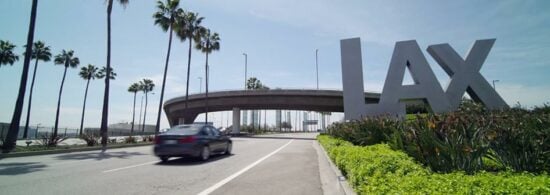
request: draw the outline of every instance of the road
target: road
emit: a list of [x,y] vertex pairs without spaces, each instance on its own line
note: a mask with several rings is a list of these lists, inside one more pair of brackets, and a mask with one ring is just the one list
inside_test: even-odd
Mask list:
[[152,146],[115,149],[109,150],[103,154],[97,151],[12,158],[0,159],[0,194],[164,194],[319,194],[323,194],[319,173],[318,156],[313,146],[315,133],[302,133],[300,134],[283,134],[271,135],[261,138],[233,138],[233,154],[229,156],[214,156],[206,162],[183,158],[173,158],[166,163],[161,163],[152,153]]

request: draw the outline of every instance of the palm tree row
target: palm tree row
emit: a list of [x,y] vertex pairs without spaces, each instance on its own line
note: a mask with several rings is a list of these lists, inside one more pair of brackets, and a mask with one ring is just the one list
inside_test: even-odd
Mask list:
[[[198,13],[184,11],[183,9],[179,8],[179,0],[165,0],[167,2],[157,1],[157,11],[153,16],[156,25],[159,25],[165,32],[169,31],[169,40],[162,85],[155,133],[158,133],[160,125],[160,119],[164,94],[165,84],[169,61],[173,33],[175,32],[177,36],[182,42],[188,40],[188,53],[186,86],[185,105],[186,110],[188,107],[187,102],[189,94],[189,84],[192,52],[193,46],[193,40],[195,43],[195,48],[206,54],[205,74],[206,84],[206,96],[208,96],[208,54],[220,48],[220,39],[218,33],[213,33],[201,24],[205,17],[200,17]],[[208,113],[206,113],[206,123],[208,119]]]
[[[36,23],[38,0],[33,0],[32,2],[29,26],[28,30],[26,47],[24,57],[23,68],[18,93],[16,103],[12,117],[9,130],[2,146],[2,153],[8,153],[14,149],[16,144],[23,107],[23,103],[26,91],[30,63],[32,56],[32,45],[34,41],[34,35]],[[110,52],[111,38],[111,15],[113,3],[113,0],[107,0],[107,60],[105,72],[105,75],[110,75],[105,77],[105,90],[102,115],[101,127],[102,139],[102,143],[105,149],[107,138],[107,122],[108,112],[109,90],[109,81],[111,77],[111,72],[112,68],[110,62],[111,50]],[[2,41],[0,44],[1,53],[0,54],[0,66],[8,64],[12,65],[19,58],[11,52],[15,46],[11,43]],[[76,58],[72,59],[65,58],[65,62],[61,59],[58,61],[66,67],[64,74],[65,78],[67,67],[76,67],[78,64]],[[57,118],[59,114],[60,97],[58,102],[58,110],[56,114],[56,127],[59,124]],[[125,5],[127,4],[129,0],[117,0],[120,4]],[[69,54],[74,52],[64,52],[65,56],[63,57],[69,57]],[[62,93],[62,87],[60,89],[60,96]],[[56,128],[54,134],[58,133]],[[9,51],[10,52],[5,53],[2,51]],[[62,86],[64,82],[64,77],[62,81]]]
[[[31,112],[34,87],[39,61],[48,62],[50,61],[52,56],[50,46],[47,46],[43,41],[38,41],[32,44],[31,59],[35,60],[29,95],[27,110],[26,120],[24,129],[23,138],[28,138],[28,134]],[[54,56],[54,64],[59,65],[63,65],[65,68],[62,79],[58,96],[58,101],[53,136],[52,134],[52,139],[57,137],[58,126],[59,122],[59,116],[61,104],[61,98],[65,81],[67,70],[70,68],[76,68],[80,63],[79,58],[74,56],[74,51],[70,50],[62,50],[60,54]],[[80,77],[87,81],[85,91],[79,135],[82,134],[84,119],[87,96],[90,80],[98,78],[104,78],[107,73],[106,67],[98,68],[90,64],[86,67],[82,67],[80,73],[79,72]],[[2,59],[2,65],[15,63],[18,59],[18,55],[13,52],[15,46],[7,41],[0,41],[0,59]],[[111,75],[110,80],[115,79],[116,75],[113,71],[109,71]]]
[[[131,130],[131,135],[133,135],[134,130],[135,116],[135,112],[136,98],[137,92],[142,91],[144,94],[146,98],[145,113],[147,109],[147,94],[153,90],[155,86],[155,85],[152,80],[148,79],[144,79],[140,81],[139,82],[133,83],[129,86],[128,91],[129,92],[134,94],[133,103],[132,115]],[[143,120],[143,124],[137,124],[142,126],[142,132],[144,132],[145,128],[144,129],[145,125],[146,116],[144,113]],[[140,116],[141,118],[141,113]]]
[[[160,118],[170,54],[172,38],[174,31],[181,41],[189,40],[188,49],[188,58],[186,90],[186,100],[188,99],[192,46],[195,40],[196,48],[207,54],[205,55],[208,60],[208,54],[215,50],[219,50],[219,37],[216,33],[212,33],[200,24],[204,17],[199,17],[198,13],[187,12],[179,7],[179,0],[166,0],[166,4],[158,0],[157,5],[158,10],[153,16],[156,25],[159,25],[165,32],[169,30],[169,41],[167,55],[165,65],[155,133],[158,133],[160,124]],[[3,148],[3,152],[9,152],[15,147],[15,143],[19,131],[19,127],[23,106],[23,102],[26,91],[30,61],[31,59],[36,59],[35,66],[35,71],[39,60],[44,61],[50,60],[37,55],[33,58],[32,48],[33,44],[38,1],[34,0],[32,2],[30,21],[22,73],[19,91],[9,130]],[[100,132],[102,138],[101,142],[104,150],[107,143],[108,105],[109,107],[109,91],[112,67],[110,62],[111,58],[111,16],[114,0],[107,0],[107,52],[105,73],[105,85]],[[59,92],[58,103],[58,108],[56,112],[56,118],[54,136],[57,135],[58,119],[62,91],[68,67],[75,68],[80,64],[78,58],[74,57],[74,52],[65,50],[55,58],[55,64],[65,65],[65,70]],[[0,42],[0,66],[14,63],[18,60],[18,56],[13,53],[14,45],[6,41]],[[93,73],[96,69],[89,70],[87,66],[86,73],[81,74],[81,77],[87,80],[83,109],[83,119],[89,81],[99,77]],[[208,82],[208,61],[205,65],[206,84]],[[126,6],[130,0],[116,0],[122,5]],[[35,75],[31,84],[31,88],[33,88],[34,81]],[[81,121],[81,132],[83,121]],[[45,45],[42,45],[46,49]]]

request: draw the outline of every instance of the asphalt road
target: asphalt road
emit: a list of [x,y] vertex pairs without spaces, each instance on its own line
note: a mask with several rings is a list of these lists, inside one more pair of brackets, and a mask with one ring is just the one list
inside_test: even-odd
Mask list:
[[282,134],[265,136],[261,138],[233,138],[233,156],[214,156],[206,162],[183,158],[172,158],[168,163],[161,163],[152,153],[152,146],[116,149],[109,150],[103,154],[97,151],[12,158],[0,159],[0,194],[164,194],[319,194],[323,194],[319,173],[318,157],[313,145],[316,134],[310,133],[302,134]]

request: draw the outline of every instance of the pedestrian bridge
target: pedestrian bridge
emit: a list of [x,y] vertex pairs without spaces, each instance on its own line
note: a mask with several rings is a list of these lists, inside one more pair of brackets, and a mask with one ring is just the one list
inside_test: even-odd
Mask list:
[[[185,96],[178,97],[167,100],[164,104],[164,110],[171,126],[184,123],[186,124],[193,123],[198,115],[205,112],[208,104],[208,112],[225,111],[233,110],[233,124],[240,124],[240,110],[257,110],[261,109],[278,110],[299,110],[325,112],[344,112],[343,99],[343,92],[338,90],[307,90],[271,89],[269,90],[239,90],[227,91],[209,92],[208,97],[208,103],[206,100],[206,94],[193,94],[188,96],[188,101],[185,100]],[[365,97],[365,103],[377,103],[381,94],[366,92]],[[187,101],[187,110],[185,107]]]

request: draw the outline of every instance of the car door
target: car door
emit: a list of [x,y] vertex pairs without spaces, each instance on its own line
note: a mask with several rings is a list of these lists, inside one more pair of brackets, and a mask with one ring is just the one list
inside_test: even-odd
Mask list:
[[211,151],[213,151],[215,147],[214,144],[215,140],[211,131],[206,125],[205,127],[203,127],[199,134],[200,134],[205,145],[208,144],[210,147]]
[[223,136],[220,131],[213,127],[210,127],[213,134],[215,138],[218,150],[218,152],[224,152],[226,148],[225,139],[224,141]]

